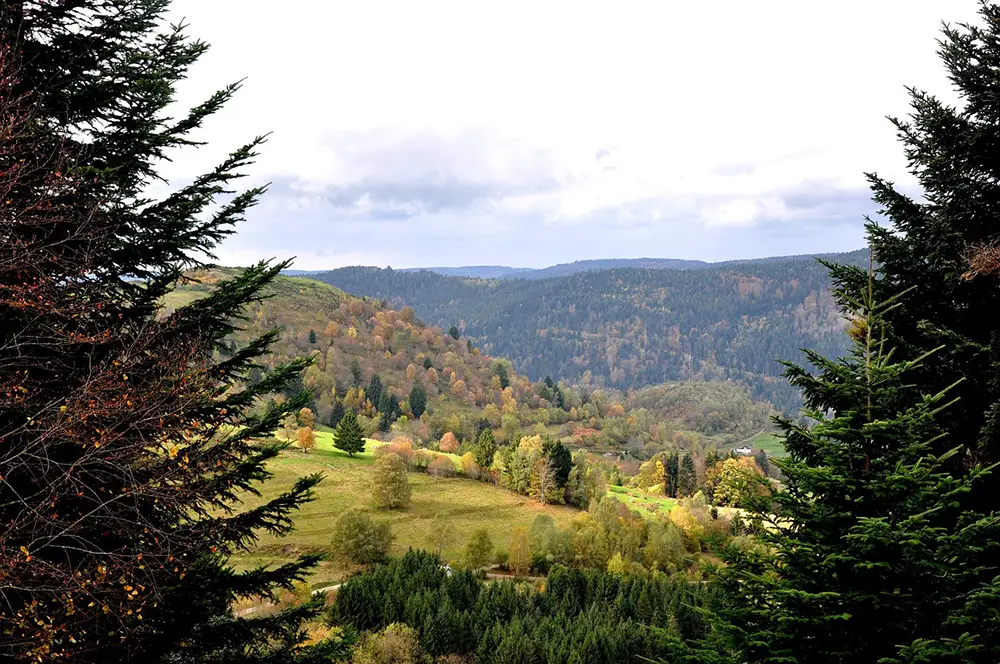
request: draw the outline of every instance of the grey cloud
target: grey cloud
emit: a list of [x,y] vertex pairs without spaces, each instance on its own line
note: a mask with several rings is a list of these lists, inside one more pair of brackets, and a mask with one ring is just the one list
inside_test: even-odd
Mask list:
[[343,181],[330,183],[321,195],[333,208],[346,209],[363,204],[376,210],[413,215],[474,207],[479,202],[540,193],[560,188],[554,161],[547,152],[516,140],[504,138],[484,130],[467,130],[452,136],[432,131],[405,131],[395,128],[381,128],[363,132],[338,132],[327,137],[325,143],[333,152],[343,174]]

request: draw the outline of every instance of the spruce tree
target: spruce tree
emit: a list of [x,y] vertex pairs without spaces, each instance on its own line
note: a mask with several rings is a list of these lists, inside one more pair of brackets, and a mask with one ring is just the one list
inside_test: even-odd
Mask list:
[[[954,107],[919,89],[910,89],[912,113],[908,119],[892,119],[909,163],[909,169],[921,187],[920,197],[908,195],[877,174],[869,175],[873,196],[888,224],[867,221],[868,238],[876,267],[875,296],[883,302],[895,297],[904,305],[886,316],[899,357],[913,359],[941,346],[910,376],[930,394],[958,382],[952,394],[960,400],[940,416],[945,436],[935,444],[939,452],[959,445],[968,446],[969,454],[954,458],[953,463],[970,465],[1000,461],[1000,298],[1000,226],[997,222],[1000,182],[996,175],[997,144],[1000,140],[1000,99],[995,92],[1000,80],[996,65],[1000,55],[1000,4],[983,1],[980,25],[945,26],[938,50],[960,104]],[[868,286],[868,274],[860,267],[832,266],[842,305],[850,306]],[[975,495],[976,503],[1000,510],[1000,476],[994,474]]]
[[413,386],[408,398],[410,409],[414,416],[419,419],[426,410],[427,400],[427,396],[426,392],[422,386],[418,384]]
[[373,407],[379,410],[383,410],[381,401],[383,396],[383,384],[381,378],[377,373],[373,373],[368,386],[365,391],[366,396],[371,403]]
[[697,483],[697,479],[694,461],[690,454],[685,454],[681,462],[678,473],[678,496],[689,496],[695,494]]
[[484,428],[479,436],[474,451],[475,462],[480,468],[489,469],[492,464],[494,456],[497,450],[497,446],[493,432],[491,428]]
[[352,360],[350,369],[353,387],[360,388],[363,383],[363,373],[360,364],[356,358]]
[[160,28],[167,0],[36,2],[21,0],[0,5],[0,201],[0,553],[0,660],[282,662],[328,654],[322,647],[300,648],[299,624],[318,609],[318,602],[253,621],[234,617],[229,607],[236,598],[267,597],[301,579],[317,559],[311,555],[273,570],[236,571],[226,563],[229,555],[251,546],[262,532],[279,535],[291,529],[291,513],[308,498],[319,476],[305,477],[277,498],[243,510],[240,497],[270,476],[264,464],[280,453],[280,445],[251,445],[274,430],[286,414],[307,404],[308,395],[301,394],[252,414],[260,396],[281,392],[308,362],[297,360],[263,374],[256,361],[279,336],[271,330],[240,347],[232,345],[247,306],[257,302],[286,263],[256,265],[223,281],[207,296],[164,316],[160,303],[184,272],[226,237],[263,190],[250,188],[213,207],[254,158],[262,139],[251,140],[211,171],[156,201],[145,194],[166,152],[195,144],[189,134],[233,96],[239,86],[228,86],[178,120],[163,113],[174,98],[174,86],[208,47],[184,36],[182,27]]
[[343,402],[339,399],[334,402],[329,419],[329,427],[337,428],[345,413],[345,408]]
[[1000,633],[996,621],[1000,607],[1000,581],[995,562],[1000,559],[1000,529],[994,516],[964,508],[963,499],[988,472],[979,467],[956,471],[950,462],[965,450],[935,451],[943,436],[940,419],[957,404],[948,390],[927,396],[914,386],[911,378],[931,356],[898,361],[885,341],[881,316],[893,307],[875,308],[869,299],[855,307],[861,323],[852,356],[836,362],[807,351],[817,375],[789,364],[786,376],[802,391],[813,427],[779,420],[789,458],[775,461],[786,477],[784,489],[753,503],[754,520],[768,526],[759,530],[762,547],[730,546],[720,578],[728,591],[721,624],[738,661],[834,663],[851,662],[996,662],[1000,656]]
[[365,451],[365,439],[356,416],[352,411],[347,411],[342,418],[335,431],[335,446],[340,449],[346,452],[352,457],[355,453],[359,453]]

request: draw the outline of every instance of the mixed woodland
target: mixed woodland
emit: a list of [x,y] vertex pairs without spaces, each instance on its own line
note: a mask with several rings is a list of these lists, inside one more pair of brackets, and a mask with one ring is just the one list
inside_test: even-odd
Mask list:
[[[547,375],[570,382],[630,389],[676,380],[734,380],[748,387],[753,396],[791,414],[802,404],[798,395],[782,378],[778,358],[801,362],[803,347],[836,357],[847,351],[843,321],[833,294],[827,268],[811,256],[791,259],[751,261],[694,269],[614,269],[581,272],[560,278],[489,280],[446,276],[428,271],[417,272],[367,267],[347,268],[309,275],[353,294],[387,300],[395,306],[411,306],[433,324],[456,327],[486,353],[510,359],[517,370],[536,380]],[[848,264],[867,264],[867,251],[827,257]]]
[[[679,270],[586,271],[560,279],[487,281],[373,270],[346,271],[370,280],[367,300],[316,280],[283,277],[286,261],[229,270],[202,264],[266,191],[236,188],[265,141],[236,146],[213,170],[154,199],[164,157],[199,145],[194,132],[239,91],[232,84],[175,118],[174,89],[209,47],[163,21],[169,0],[24,2],[0,5],[0,616],[0,660],[18,662],[139,662],[235,664],[558,662],[992,664],[1000,660],[1000,308],[1000,177],[995,156],[1000,136],[1000,4],[984,0],[976,25],[945,25],[938,48],[959,106],[914,88],[910,118],[891,119],[922,195],[914,199],[877,174],[867,175],[880,220],[866,222],[870,259],[851,254],[828,264],[783,260]],[[773,409],[747,397],[740,384],[781,410],[803,406],[762,429]],[[335,585],[310,582],[332,558],[340,562]],[[420,518],[431,526],[419,542],[409,529]],[[422,304],[415,283],[432,295]]]

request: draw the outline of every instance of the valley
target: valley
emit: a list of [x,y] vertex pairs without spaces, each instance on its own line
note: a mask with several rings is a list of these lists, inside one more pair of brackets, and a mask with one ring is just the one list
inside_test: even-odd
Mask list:
[[[842,317],[831,294],[827,269],[814,258],[794,256],[706,265],[693,269],[655,269],[632,267],[578,271],[563,277],[533,280],[464,278],[431,272],[352,267],[308,275],[356,295],[383,299],[395,307],[410,306],[432,325],[455,326],[483,352],[510,360],[517,370],[536,380],[550,374],[556,380],[631,390],[666,381],[730,380],[746,387],[754,398],[770,402],[779,410],[793,415],[801,404],[797,392],[782,379],[779,359],[800,362],[802,348],[812,348],[826,355],[839,356],[848,350]],[[825,256],[829,260],[851,265],[867,265],[867,251]]]

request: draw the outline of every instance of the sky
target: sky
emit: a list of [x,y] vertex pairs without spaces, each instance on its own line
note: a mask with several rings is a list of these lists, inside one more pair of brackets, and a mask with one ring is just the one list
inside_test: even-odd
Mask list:
[[536,267],[592,258],[661,257],[714,260],[851,250],[864,246],[863,215],[875,213],[863,175],[873,170],[916,192],[888,116],[907,115],[909,85],[955,100],[936,50],[942,22],[975,22],[977,0],[842,0],[834,4],[796,0],[660,0],[649,2],[474,1],[174,0],[169,19],[187,21],[190,34],[213,45],[178,88],[178,106],[192,106],[226,83],[246,79],[233,101],[198,132],[204,148],[179,151],[161,170],[173,186],[185,183],[258,134],[271,133],[244,184],[271,183],[268,193],[217,252],[220,263],[240,266],[265,258],[296,258],[294,268],[317,270],[350,265],[415,266],[502,265]]

